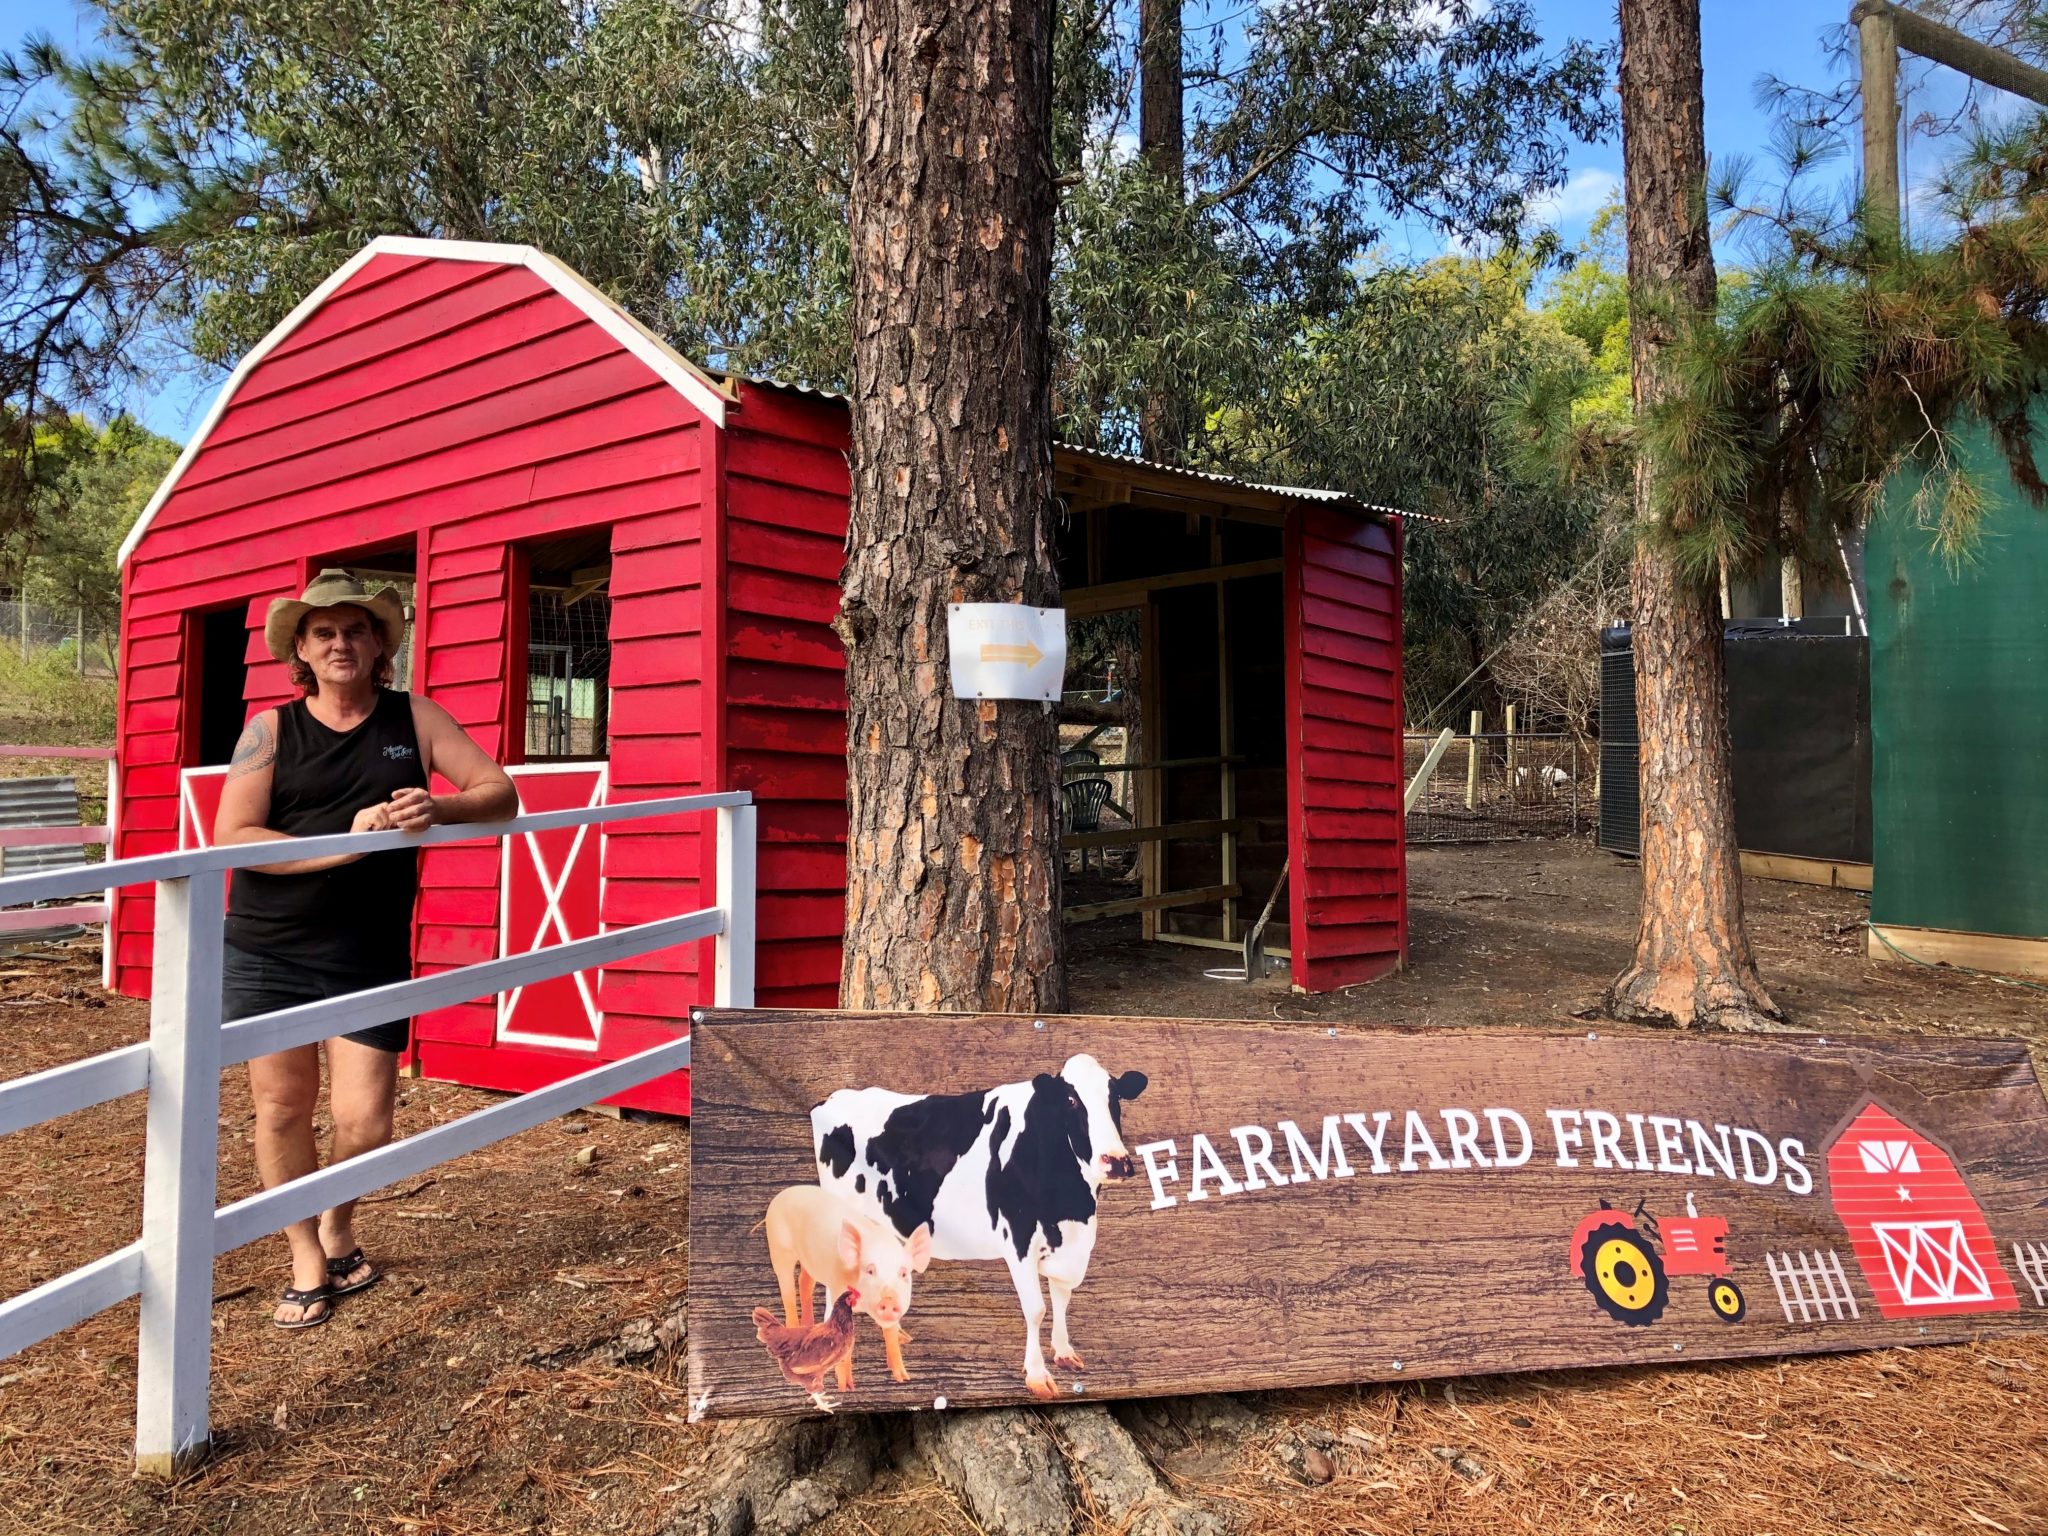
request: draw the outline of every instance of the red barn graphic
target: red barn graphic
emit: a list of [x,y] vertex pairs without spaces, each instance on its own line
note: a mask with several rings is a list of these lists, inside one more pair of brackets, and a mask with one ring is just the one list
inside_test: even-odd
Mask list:
[[2019,1310],[2017,1295],[1997,1259],[1995,1243],[1982,1212],[1952,1160],[1941,1148],[1873,1102],[1860,1111],[1829,1146],[1826,1157],[1830,1196],[1882,1316],[1888,1319]]

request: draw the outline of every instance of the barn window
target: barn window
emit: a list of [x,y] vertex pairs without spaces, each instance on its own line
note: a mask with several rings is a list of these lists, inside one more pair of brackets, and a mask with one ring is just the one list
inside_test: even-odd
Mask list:
[[609,551],[604,532],[534,547],[524,552],[528,559],[525,677],[524,759],[528,762],[603,759],[608,755],[610,647]]
[[404,629],[400,647],[392,659],[394,675],[391,686],[400,692],[413,690],[413,643],[416,615],[417,559],[415,542],[384,548],[358,549],[322,557],[310,563],[310,572],[331,568],[343,569],[372,594],[389,587],[396,590],[403,604]]

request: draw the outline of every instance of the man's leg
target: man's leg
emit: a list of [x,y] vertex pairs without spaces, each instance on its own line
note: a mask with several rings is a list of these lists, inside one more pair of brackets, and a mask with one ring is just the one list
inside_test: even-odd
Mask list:
[[[339,1036],[328,1041],[331,1113],[335,1124],[329,1164],[340,1163],[391,1141],[397,1078],[398,1054]],[[342,1258],[360,1247],[353,1228],[354,1200],[327,1211],[319,1220],[318,1243],[326,1257]],[[334,1277],[339,1285],[358,1284],[373,1271],[367,1262],[348,1275]]]
[[[311,1045],[253,1058],[248,1065],[255,1116],[254,1146],[259,1179],[267,1189],[313,1172],[318,1166],[313,1119],[319,1084],[318,1047]],[[291,1253],[292,1289],[312,1290],[328,1283],[317,1222],[309,1217],[284,1229]],[[281,1302],[274,1315],[279,1323],[296,1323],[329,1304],[320,1301],[307,1307]]]

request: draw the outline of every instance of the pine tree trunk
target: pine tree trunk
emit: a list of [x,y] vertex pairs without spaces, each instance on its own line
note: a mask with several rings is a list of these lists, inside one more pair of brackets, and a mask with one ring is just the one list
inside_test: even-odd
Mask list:
[[[1139,0],[1139,144],[1141,156],[1149,170],[1172,188],[1177,199],[1184,196],[1185,152],[1182,0]],[[1184,462],[1191,425],[1187,404],[1170,379],[1153,379],[1148,390],[1139,421],[1141,452],[1146,459],[1176,465]]]
[[[1734,832],[1721,621],[1714,589],[1684,576],[1655,536],[1640,537],[1632,571],[1634,657],[1640,744],[1642,903],[1635,957],[1609,990],[1608,1006],[1618,1017],[1683,1026],[1750,1026],[1781,1016],[1759,981],[1743,920],[1739,856]],[[1640,415],[1669,391],[1663,352],[1672,339],[1674,313],[1712,308],[1716,285],[1706,201],[1699,0],[1621,0],[1621,87],[1634,401]],[[1656,466],[1643,456],[1635,467],[1638,522],[1649,524]]]
[[1054,200],[1051,160],[1051,1],[852,0],[847,13],[855,123],[850,225],[853,272],[852,509],[839,629],[847,649],[850,833],[842,1002],[848,1008],[1058,1011],[1066,998],[1060,918],[1057,719],[1037,702],[956,701],[948,686],[947,603],[959,601],[1057,605],[1051,441],[1049,299]]

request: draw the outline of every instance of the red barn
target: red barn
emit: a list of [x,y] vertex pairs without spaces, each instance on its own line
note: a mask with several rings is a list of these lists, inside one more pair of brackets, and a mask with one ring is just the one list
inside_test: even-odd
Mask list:
[[[829,1006],[836,1000],[845,862],[844,689],[835,615],[847,517],[847,411],[835,396],[697,368],[560,263],[531,248],[380,238],[330,277],[242,362],[125,544],[116,847],[122,857],[163,850],[211,823],[207,766],[224,763],[248,715],[291,695],[260,639],[265,606],[331,565],[402,585],[412,609],[399,685],[425,689],[510,766],[529,809],[731,788],[752,790],[760,808],[758,1001],[764,1006]],[[1400,518],[1335,493],[1261,486],[1063,447],[1055,464],[1069,515],[1059,551],[1071,614],[1138,610],[1145,644],[1147,772],[1137,774],[1145,851],[1141,895],[1068,915],[1140,909],[1147,937],[1235,943],[1287,865],[1287,899],[1270,933],[1302,987],[1322,991],[1387,972],[1406,955],[1405,862],[1400,801]],[[415,959],[423,974],[703,904],[710,832],[613,832],[426,854],[416,918]],[[666,1036],[709,996],[708,944],[416,1020],[414,1054],[426,1075],[521,1089]],[[119,899],[110,944],[114,985],[140,995],[150,982],[152,900],[145,889]],[[643,1089],[635,1103],[686,1110],[686,1082]]]
[[1996,1244],[1980,1209],[1952,1159],[1939,1146],[1873,1102],[1865,1106],[1838,1135],[1826,1151],[1830,1196],[1882,1315],[1888,1319],[2018,1310],[2018,1298],[1998,1259]]

